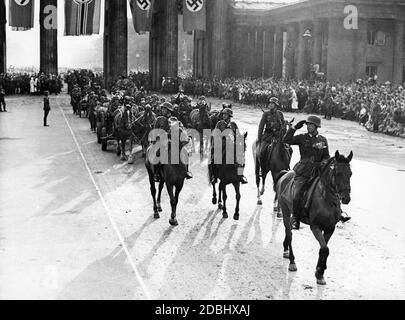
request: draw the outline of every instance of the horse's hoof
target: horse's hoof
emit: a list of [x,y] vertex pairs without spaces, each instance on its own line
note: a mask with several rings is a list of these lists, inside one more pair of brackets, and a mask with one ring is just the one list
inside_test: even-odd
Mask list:
[[291,263],[289,266],[288,270],[291,272],[296,272],[297,270],[297,268],[295,263]]
[[223,207],[222,203],[218,203],[218,209],[221,210],[223,209]]
[[175,226],[179,225],[178,224],[178,223],[177,219],[170,219],[169,221],[170,225]]
[[320,285],[326,285],[326,282],[323,277],[319,279],[317,279],[317,284]]
[[257,203],[257,205],[261,205],[259,206],[263,205],[263,204],[262,200],[258,200]]
[[233,215],[234,220],[239,220],[239,214],[234,214],[234,217]]
[[225,211],[223,214],[223,218],[226,219],[228,218],[228,215]]
[[134,164],[134,159],[132,157],[128,160],[128,164]]
[[277,213],[277,218],[278,218],[282,219],[283,217],[282,213],[280,211],[278,212]]
[[159,219],[160,217],[161,216],[157,213],[154,214],[154,219]]
[[157,211],[160,212],[162,212],[163,211],[161,206],[159,204],[157,207]]
[[289,259],[289,251],[287,250],[288,251],[284,251],[283,256],[283,258],[288,259]]
[[212,204],[215,205],[217,204],[217,199],[216,198],[212,198]]

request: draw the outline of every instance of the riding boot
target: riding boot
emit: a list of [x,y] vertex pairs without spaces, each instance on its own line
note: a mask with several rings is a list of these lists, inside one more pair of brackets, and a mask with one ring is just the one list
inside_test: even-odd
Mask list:
[[299,199],[295,199],[293,202],[293,212],[291,224],[292,225],[292,229],[298,230],[300,226],[300,201]]
[[189,167],[187,164],[186,169],[186,179],[192,179],[193,177],[192,173],[189,171]]
[[243,184],[247,184],[248,183],[247,178],[243,175],[241,175],[240,178],[240,182]]
[[[346,212],[345,215],[346,216],[341,215],[340,220],[343,224],[344,223],[352,219],[351,218],[351,217],[348,216]],[[342,212],[343,214],[343,211]]]

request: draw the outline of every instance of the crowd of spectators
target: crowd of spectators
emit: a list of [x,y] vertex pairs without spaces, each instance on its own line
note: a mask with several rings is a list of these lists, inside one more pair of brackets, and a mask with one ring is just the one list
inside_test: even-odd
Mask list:
[[348,83],[317,81],[308,82],[304,81],[265,79],[244,79],[230,78],[223,80],[215,79],[211,80],[203,79],[187,78],[181,80],[181,86],[186,94],[194,97],[202,95],[232,100],[238,103],[265,107],[271,97],[277,97],[280,102],[282,111],[293,111],[315,114],[323,114],[327,118],[335,117],[358,122],[368,130],[396,136],[405,137],[405,91],[404,86],[394,85],[390,83],[378,84],[374,81],[359,80]]
[[63,86],[63,81],[61,76],[52,74],[40,73],[27,73],[14,72],[10,73],[0,73],[0,89],[3,89],[7,95],[24,94],[42,94],[47,91],[52,94],[59,94]]

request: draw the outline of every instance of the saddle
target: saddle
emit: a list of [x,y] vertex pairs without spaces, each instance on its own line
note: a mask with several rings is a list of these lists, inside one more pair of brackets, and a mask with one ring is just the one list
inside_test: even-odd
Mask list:
[[308,217],[308,215],[312,198],[314,192],[316,187],[320,180],[320,176],[315,176],[317,177],[312,177],[303,187],[301,191],[301,195],[300,199],[299,204],[301,210],[298,212],[302,212],[304,217]]

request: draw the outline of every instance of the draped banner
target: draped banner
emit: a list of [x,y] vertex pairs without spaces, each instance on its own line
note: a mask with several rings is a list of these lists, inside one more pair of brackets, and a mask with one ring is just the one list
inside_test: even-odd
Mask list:
[[13,31],[20,31],[32,29],[34,25],[34,0],[9,0],[9,24],[12,28]]
[[140,34],[144,34],[146,31],[150,31],[151,29],[153,10],[154,0],[129,0],[131,10],[133,19],[133,23],[135,31]]
[[183,0],[183,27],[185,32],[190,32],[194,30],[206,31],[206,4],[207,0]]
[[67,36],[71,35],[75,36],[84,35],[98,34],[100,29],[100,16],[101,0],[65,0],[65,35]]

